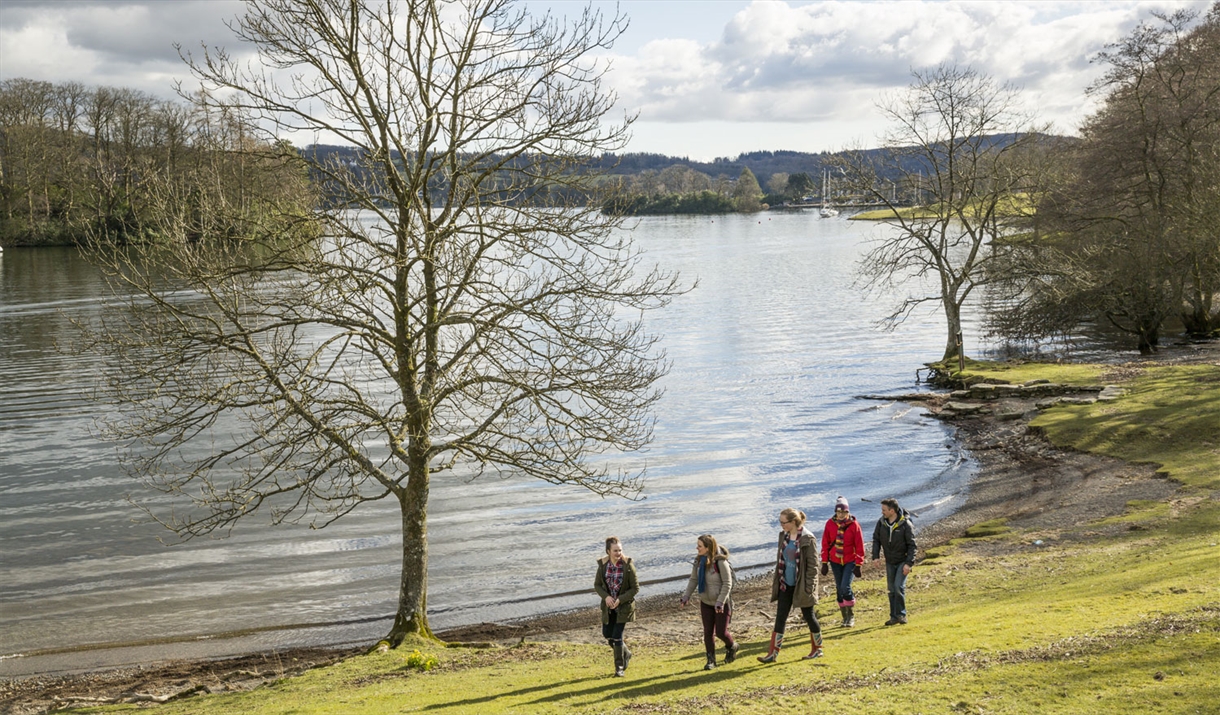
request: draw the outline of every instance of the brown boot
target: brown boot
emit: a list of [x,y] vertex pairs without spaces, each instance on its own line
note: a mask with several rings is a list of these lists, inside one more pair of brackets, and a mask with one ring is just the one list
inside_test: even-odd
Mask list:
[[802,659],[812,659],[820,657],[823,655],[822,641],[821,633],[817,632],[815,633],[811,632],[811,650],[809,654]]
[[784,633],[772,632],[769,649],[768,653],[764,656],[759,656],[758,659],[760,663],[772,663],[777,660],[778,654],[783,641]]

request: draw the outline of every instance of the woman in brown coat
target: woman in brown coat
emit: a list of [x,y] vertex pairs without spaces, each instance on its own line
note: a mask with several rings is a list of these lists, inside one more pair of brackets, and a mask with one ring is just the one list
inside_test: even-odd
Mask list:
[[635,619],[634,599],[639,589],[638,578],[632,560],[624,555],[621,543],[616,536],[606,538],[606,557],[599,559],[594,588],[601,599],[602,629],[603,635],[613,649],[615,662],[615,676],[620,677],[624,676],[632,654],[626,646],[623,637],[625,625]]
[[812,533],[802,529],[807,516],[803,512],[789,508],[780,513],[779,519],[782,530],[779,535],[776,568],[773,581],[771,602],[777,602],[777,613],[768,653],[759,657],[759,662],[768,663],[776,661],[784,636],[785,625],[792,606],[798,607],[809,629],[811,638],[811,651],[804,659],[816,658],[822,655],[822,641],[821,630],[814,611],[817,600],[818,572],[819,555],[817,542]]

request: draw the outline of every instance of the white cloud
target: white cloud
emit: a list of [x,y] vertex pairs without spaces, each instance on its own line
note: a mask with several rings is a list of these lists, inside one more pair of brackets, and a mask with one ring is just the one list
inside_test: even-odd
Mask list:
[[715,42],[661,39],[646,44],[635,54],[616,57],[614,80],[624,107],[639,107],[641,123],[726,122],[847,122],[867,112],[882,92],[907,86],[911,70],[954,61],[1024,88],[1025,100],[1046,120],[1055,121],[1061,131],[1071,131],[1090,105],[1083,91],[1101,71],[1088,63],[1090,58],[1154,11],[1186,6],[1206,9],[1206,2],[1047,3],[925,2],[822,2],[799,6],[773,0],[756,0],[735,15]]
[[[613,82],[625,111],[641,111],[631,149],[710,157],[757,149],[833,150],[853,141],[872,143],[881,127],[873,106],[883,92],[907,86],[911,70],[950,60],[1024,87],[1024,98],[1042,119],[1054,121],[1059,131],[1072,131],[1091,106],[1083,91],[1101,72],[1088,59],[1155,11],[1190,6],[1204,12],[1210,2],[1178,0],[1107,2],[830,2],[627,0],[620,7],[634,17],[628,37],[614,58]],[[164,97],[172,96],[173,79],[190,79],[173,46],[225,45],[238,59],[249,55],[223,23],[243,11],[239,0],[75,0],[71,2],[0,0],[0,79],[19,78],[131,87]],[[584,0],[526,0],[531,12],[577,13]],[[593,0],[605,12],[614,12],[615,0]]]
[[24,77],[53,82],[76,81],[91,85],[107,85],[137,88],[158,96],[171,96],[174,79],[185,79],[190,75],[173,45],[179,44],[188,52],[201,44],[239,46],[223,21],[241,11],[242,3],[229,0],[187,0],[176,2],[120,2],[90,1],[51,3],[7,1],[0,15],[0,79]]

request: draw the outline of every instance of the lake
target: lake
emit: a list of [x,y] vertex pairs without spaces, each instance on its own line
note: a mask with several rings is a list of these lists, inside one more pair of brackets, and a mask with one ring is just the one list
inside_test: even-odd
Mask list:
[[[927,524],[959,504],[974,465],[955,445],[949,428],[902,403],[862,401],[855,395],[916,390],[914,370],[943,351],[943,320],[936,312],[914,316],[894,334],[875,329],[894,297],[865,295],[853,286],[854,266],[882,225],[818,217],[812,213],[642,218],[632,231],[650,259],[700,285],[647,319],[673,363],[660,404],[643,500],[602,499],[581,490],[522,479],[440,477],[434,481],[430,506],[430,611],[433,628],[501,621],[595,604],[595,596],[551,596],[590,587],[604,536],[619,534],[644,579],[686,576],[697,535],[709,531],[731,550],[739,568],[771,559],[779,509],[790,506],[806,511],[818,532],[840,493],[870,526],[882,497],[896,496]],[[69,354],[74,332],[70,319],[96,317],[106,288],[97,271],[69,248],[9,249],[0,255],[0,658],[0,675],[138,661],[166,648],[180,656],[315,644],[368,642],[385,633],[396,603],[399,566],[399,519],[393,502],[368,504],[322,531],[291,525],[271,527],[263,515],[239,525],[228,538],[163,545],[173,534],[141,520],[128,498],[158,499],[119,470],[115,447],[93,437],[93,421],[108,409],[86,397],[103,368],[100,357]],[[968,351],[979,351],[971,322],[967,332]],[[54,666],[35,664],[39,657],[57,656]],[[647,591],[678,590],[677,581]]]

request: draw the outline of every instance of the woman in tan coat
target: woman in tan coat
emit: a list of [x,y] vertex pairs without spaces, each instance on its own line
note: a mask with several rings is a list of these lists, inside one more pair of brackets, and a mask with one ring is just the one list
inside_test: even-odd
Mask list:
[[777,602],[777,613],[768,653],[759,657],[759,662],[768,663],[776,661],[784,636],[785,625],[792,606],[798,607],[810,631],[811,651],[804,659],[816,658],[822,655],[822,641],[821,630],[814,611],[817,600],[819,548],[813,534],[803,529],[806,516],[802,511],[789,508],[780,513],[779,520],[782,530],[779,535],[776,568],[773,581],[771,602]]
[[606,538],[606,556],[598,560],[598,566],[594,587],[601,600],[602,626],[603,635],[613,649],[615,662],[615,676],[623,677],[632,655],[623,639],[625,624],[635,620],[634,599],[639,589],[638,578],[632,560],[624,555],[621,543],[616,536]]
[[716,668],[715,637],[719,637],[725,644],[726,650],[724,663],[734,662],[737,650],[737,644],[728,631],[732,610],[731,592],[734,584],[733,572],[728,560],[729,554],[728,550],[720,546],[709,533],[697,537],[697,553],[685,593],[680,600],[680,605],[685,607],[694,593],[698,592],[707,660],[704,670],[710,670]]

